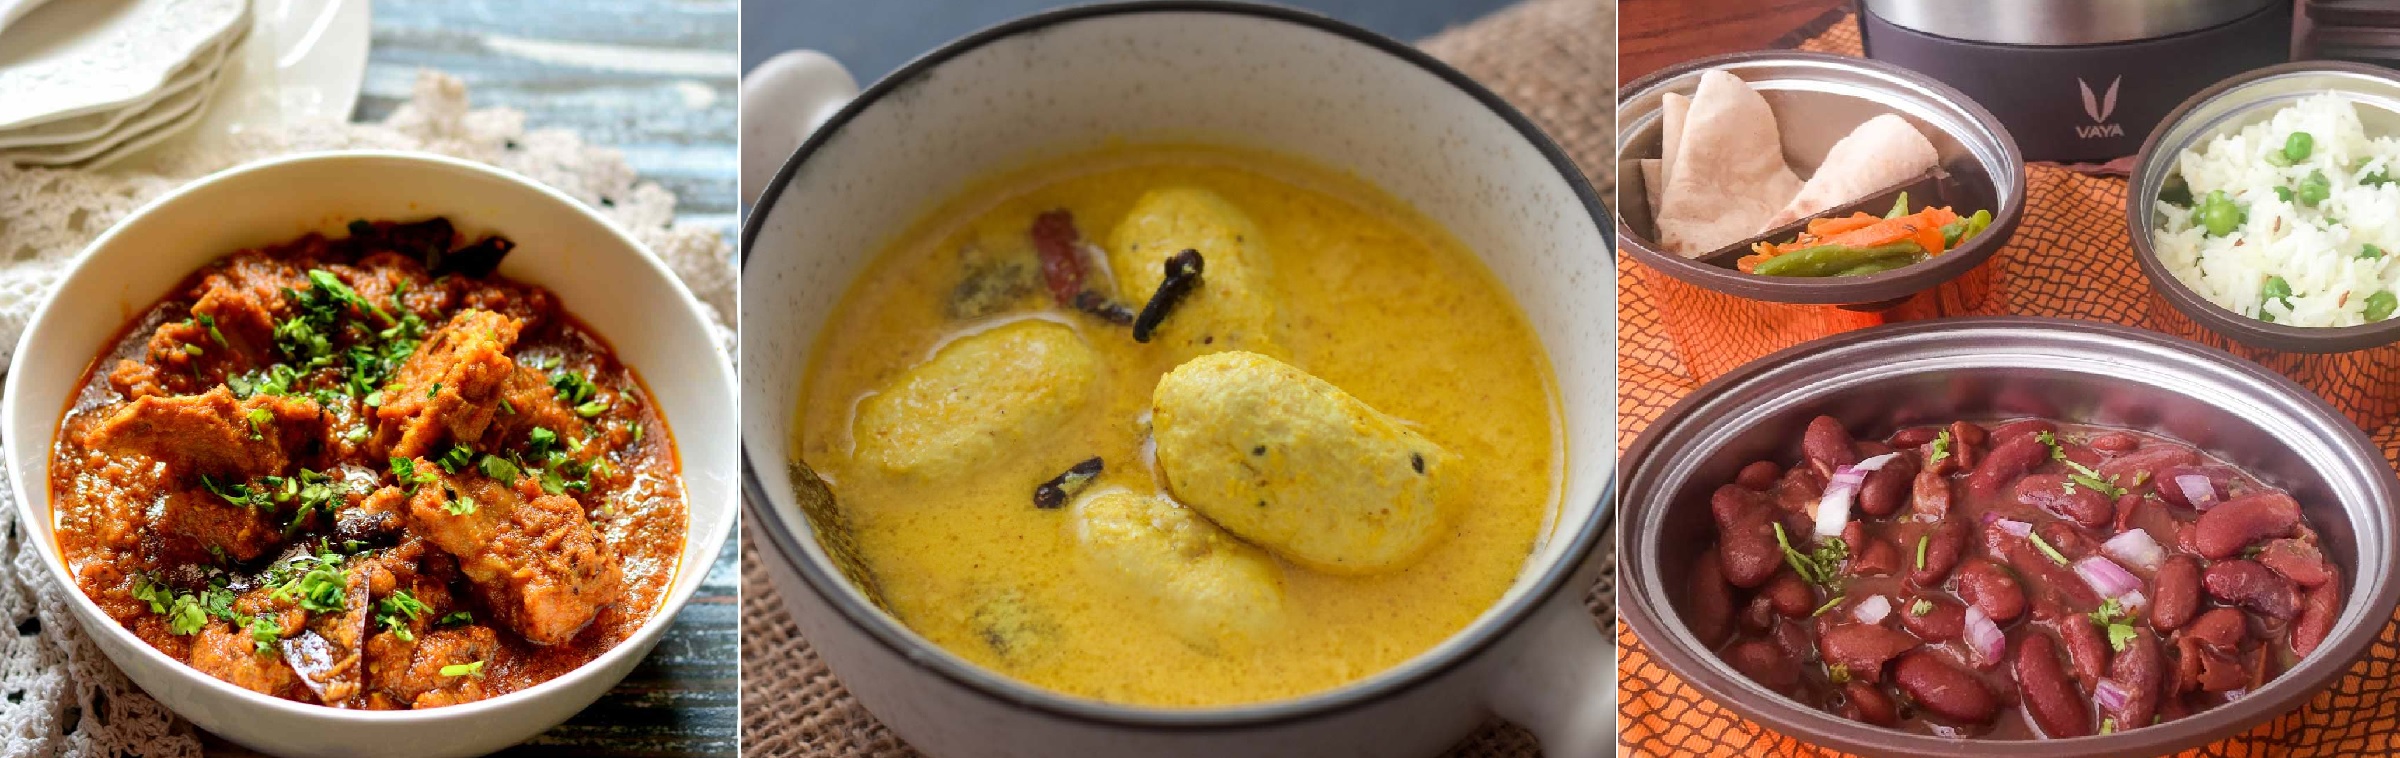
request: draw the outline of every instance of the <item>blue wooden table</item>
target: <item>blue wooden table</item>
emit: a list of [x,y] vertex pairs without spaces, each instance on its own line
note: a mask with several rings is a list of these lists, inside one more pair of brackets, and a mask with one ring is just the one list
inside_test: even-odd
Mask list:
[[[369,70],[355,120],[380,120],[406,100],[419,69],[432,68],[463,78],[477,107],[506,106],[526,112],[529,128],[562,128],[578,132],[588,143],[618,148],[643,179],[657,182],[677,195],[681,217],[719,226],[733,240],[736,214],[737,0],[592,0],[525,2],[490,0],[410,0],[375,3]],[[503,756],[730,756],[738,754],[738,540],[729,540],[699,590],[652,653],[607,696],[573,719]],[[243,755],[240,749],[210,737],[210,754]]]

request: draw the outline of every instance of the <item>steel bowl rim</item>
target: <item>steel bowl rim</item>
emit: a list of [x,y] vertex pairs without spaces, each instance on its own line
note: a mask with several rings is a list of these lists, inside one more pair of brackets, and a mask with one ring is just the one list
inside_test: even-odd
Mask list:
[[[2008,242],[2021,221],[2025,204],[2024,159],[2013,136],[1995,116],[1957,89],[1919,73],[1872,59],[1805,51],[1767,50],[1725,54],[1692,60],[1651,73],[1622,88],[1617,102],[1621,114],[1625,105],[1672,80],[1699,71],[1740,63],[1785,62],[1861,70],[1918,88],[1987,131],[1987,135],[1949,135],[1965,143],[1980,143],[1997,151],[2004,163],[1989,174],[2014,177],[2004,190],[1995,178],[1995,195],[1999,201],[1991,225],[1974,239],[1932,259],[1883,273],[1829,281],[1822,278],[1766,277],[1706,264],[1656,248],[1632,230],[1622,215],[1622,202],[1615,211],[1618,244],[1643,265],[1697,287],[1750,300],[1799,305],[1848,305],[1887,302],[1932,290],[1980,266]],[[1621,130],[1613,159],[1620,163],[1626,159],[1625,135]]]
[[[2047,317],[2005,316],[1945,319],[1874,327],[1811,341],[1756,360],[1707,383],[1662,413],[1627,449],[1620,464],[1619,611],[1660,664],[1718,704],[1786,735],[1858,754],[1957,757],[1990,755],[1999,750],[2033,756],[2094,756],[2147,754],[2199,745],[2241,732],[2289,711],[2328,688],[2370,648],[2400,603],[2400,565],[2390,547],[2361,536],[2351,592],[2366,586],[2363,568],[2381,563],[2363,616],[2343,618],[2317,652],[2244,700],[2187,719],[2138,730],[2069,739],[2003,740],[1940,738],[1857,724],[1764,689],[1737,673],[1727,676],[1708,668],[1718,660],[1710,653],[1688,649],[1673,610],[1653,604],[1656,587],[1669,573],[1643,561],[1655,552],[1636,549],[1670,506],[1651,502],[1641,486],[1669,436],[1683,429],[1692,411],[1808,355],[1865,343],[1964,329],[2015,329],[2051,337],[2069,335],[2179,355],[2184,362],[2262,385],[2263,396],[2308,413],[2315,424],[2346,430],[2325,442],[2326,448],[2353,462],[2374,462],[2374,472],[2352,471],[2387,503],[2400,502],[2400,480],[2367,435],[2321,399],[2288,378],[2214,348],[2125,325]],[[2400,513],[2389,507],[2374,510],[2368,520],[2379,524],[2386,538],[2400,533]],[[2206,398],[2188,396],[2201,403],[2220,405]]]

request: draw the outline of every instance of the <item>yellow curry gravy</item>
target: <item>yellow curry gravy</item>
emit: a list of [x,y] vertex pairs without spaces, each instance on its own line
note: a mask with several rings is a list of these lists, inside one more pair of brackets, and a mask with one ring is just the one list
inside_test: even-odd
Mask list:
[[[966,659],[1052,690],[1114,702],[1182,706],[1227,705],[1303,695],[1373,675],[1439,643],[1491,606],[1514,580],[1555,504],[1562,452],[1550,366],[1528,323],[1475,255],[1431,221],[1357,178],[1282,156],[1206,146],[1120,146],[1045,162],[975,184],[891,241],[844,296],[818,342],[796,416],[799,457],[830,485],[859,557],[882,602],[911,628]],[[1257,352],[1237,360],[1292,374],[1287,362],[1389,417],[1384,433],[1440,447],[1450,493],[1431,543],[1387,570],[1321,570],[1241,544],[1183,508],[1125,495],[1169,497],[1151,428],[1154,392],[1170,369],[1228,348]],[[1168,196],[1232,220],[1197,235],[1245,260],[1209,260],[1184,310],[1170,310],[1152,343],[1137,343],[1121,321],[1062,304],[1046,290],[1031,229],[1039,215],[1065,209],[1093,259],[1123,261],[1151,231],[1180,224],[1136,208]],[[1264,588],[1201,587],[1210,603],[1162,603],[1097,574],[1074,520],[1101,509],[1166,529],[1201,528],[1208,536],[1185,542],[1187,555],[1209,552],[1220,577],[1271,573]],[[962,409],[927,400],[925,365],[946,351],[989,351],[1003,339],[1026,343],[1057,328],[1023,326],[1028,319],[1066,326],[1091,347],[1089,380],[1024,379],[1041,371],[994,357],[984,371],[1032,402],[1070,394],[1062,410]],[[959,471],[893,466],[891,446],[858,435],[899,436],[882,393],[912,393],[904,404],[952,416],[919,418],[918,445],[993,448]],[[1037,508],[1035,488],[1094,455],[1105,467],[1071,507]],[[1271,597],[1280,582],[1280,616],[1221,621],[1247,635],[1237,643],[1213,641],[1203,612],[1241,613],[1253,593]],[[947,430],[1000,417],[1021,425],[975,439],[944,439]],[[1091,272],[1086,280],[1155,286],[1164,272]],[[1138,312],[1153,292],[1118,290],[1113,299]],[[1263,327],[1211,309],[1272,312]]]
[[60,425],[49,473],[58,546],[79,589],[145,643],[214,677],[273,696],[350,709],[425,708],[479,700],[535,685],[578,667],[628,638],[657,609],[677,570],[686,532],[686,509],[673,438],[637,377],[544,290],[490,273],[512,244],[495,236],[463,244],[444,218],[405,223],[353,221],[348,237],[312,236],[213,260],[136,318],[92,366]]

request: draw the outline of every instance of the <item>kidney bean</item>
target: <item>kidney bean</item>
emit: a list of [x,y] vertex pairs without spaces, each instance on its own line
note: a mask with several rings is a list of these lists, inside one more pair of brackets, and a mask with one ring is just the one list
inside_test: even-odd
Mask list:
[[1813,469],[1805,466],[1794,466],[1768,491],[1772,504],[1786,512],[1811,516],[1821,500],[1828,480]]
[[2106,460],[2106,456],[2098,450],[2085,445],[2062,441],[2058,444],[2058,454],[2068,461],[2086,468],[2095,468],[2100,465]]
[[[2070,520],[2086,528],[2101,528],[2107,526],[2115,515],[2114,501],[2106,495],[2089,487],[2073,484],[2067,476],[2058,474],[2032,474],[2017,481],[2016,498],[2018,502]],[[2000,457],[1996,454],[1991,460],[1997,461]]]
[[2181,465],[2156,469],[2155,481],[2150,483],[2163,501],[2180,508],[2195,508],[2182,487],[2174,480],[2185,475],[2198,475],[2209,479],[2211,487],[2219,498],[2223,498],[2236,478],[2235,472],[2220,466],[2204,466]]
[[1854,439],[1840,421],[1828,416],[1818,416],[1809,423],[1804,432],[1802,447],[1805,458],[1822,474],[1829,476],[1839,467],[1857,463],[1859,458],[1853,445]]
[[1912,555],[1906,560],[1892,543],[1879,539],[1868,539],[1862,552],[1855,554],[1848,568],[1849,575],[1863,577],[1892,575],[1904,568],[1904,561],[1913,559]]
[[2240,663],[2227,654],[2209,646],[2199,639],[2186,637],[2175,644],[2178,650],[2177,671],[2172,691],[2178,693],[2193,691],[2223,692],[2242,687],[2248,681],[2248,672]]
[[1853,720],[1878,726],[1889,727],[1897,725],[1899,720],[1897,706],[1893,699],[1878,686],[1854,679],[1843,686],[1844,704],[1841,714]]
[[1749,589],[1761,586],[1784,564],[1781,548],[1775,537],[1773,519],[1762,517],[1723,531],[1720,538],[1721,564],[1726,581],[1737,587]]
[[1925,533],[1927,544],[1921,565],[1914,565],[1909,576],[1910,583],[1919,588],[1932,588],[1941,585],[1959,561],[1965,550],[1968,536],[1968,526],[1957,520],[1945,520],[1935,525],[1929,533]]
[[2289,620],[2298,613],[2300,600],[2297,588],[2291,581],[2252,560],[2228,560],[2209,565],[2203,576],[2203,584],[2211,596],[2226,603],[2236,605],[2275,619]]
[[2150,590],[2150,626],[2161,631],[2173,631],[2192,621],[2199,608],[2201,597],[2201,568],[2197,559],[2179,553],[2168,556],[2152,578]]
[[1727,530],[1755,519],[1770,507],[1769,501],[1759,493],[1736,485],[1719,486],[1712,494],[1710,503],[1712,518],[1720,530]]
[[1821,656],[1828,664],[1844,666],[1853,678],[1871,682],[1881,681],[1883,665],[1894,657],[1918,646],[1920,641],[1909,634],[1880,625],[1857,623],[1841,623],[1828,628],[1820,638],[1818,648]]
[[1993,428],[1988,436],[1995,448],[2019,437],[2034,437],[2046,432],[2055,435],[2057,428],[2056,424],[2046,420],[2029,418],[2010,421]]
[[2031,436],[2019,436],[1997,445],[1971,472],[1966,479],[1966,488],[1970,498],[1988,498],[2025,475],[2050,457],[2049,447]]
[[1794,661],[1810,661],[1816,653],[1816,635],[1813,620],[1778,620],[1769,634],[1775,645]]
[[2179,639],[2199,641],[2222,651],[2231,652],[2239,649],[2241,641],[2248,636],[2248,627],[2246,619],[2242,612],[2233,608],[2219,607],[2202,614],[2184,629]]
[[1701,555],[1697,561],[1688,584],[1689,592],[1687,610],[1691,615],[1687,626],[1705,647],[1713,648],[1722,643],[1732,631],[1731,625],[1733,610],[1732,589],[1724,580],[1717,550],[1712,548]]
[[2050,545],[2070,561],[2078,560],[2091,554],[2096,550],[2095,544],[2079,530],[2069,523],[2056,521],[2047,521],[2036,526],[2034,530]]
[[2146,486],[2157,486],[2162,472],[2173,467],[2190,465],[2198,461],[2198,456],[2192,449],[2176,444],[2160,442],[2142,448],[2132,453],[2106,461],[2094,467],[2102,479],[2111,480],[2118,486],[2133,490]]
[[2080,684],[2088,691],[2105,675],[2110,657],[2108,645],[2099,628],[2081,614],[2069,612],[2055,617],[2049,626],[2057,632],[2067,652],[2069,661]]
[[1892,452],[1896,450],[1891,446],[1879,441],[1862,439],[1854,442],[1853,447],[1854,452],[1862,461],[1866,459]]
[[2001,546],[2006,563],[2038,594],[2047,597],[2071,610],[2096,608],[2101,600],[2086,583],[2068,567],[2056,562],[2026,539],[2009,539],[2008,534],[1994,539],[2004,540]]
[[1888,444],[1895,448],[1916,448],[1931,444],[1944,431],[1944,427],[1932,426],[1919,426],[1900,429],[1887,439]]
[[2122,728],[2136,728],[2149,725],[2156,714],[2165,678],[2165,663],[2158,639],[2151,631],[2137,627],[2134,636],[2111,662],[2107,679],[2113,682],[2128,695],[2122,709],[2104,709]]
[[1747,489],[1763,492],[1771,488],[1782,475],[1782,468],[1772,461],[1760,460],[1747,465],[1736,476],[1735,483]]
[[2053,739],[2083,736],[2093,733],[2091,710],[2085,698],[2068,677],[2057,656],[2056,646],[2046,634],[2027,634],[2019,641],[2013,668],[2019,691],[2028,713],[2044,735]]
[[[1924,642],[1932,645],[1963,639],[1964,605],[1948,599],[1920,596],[1903,601],[1895,612],[1904,628]],[[1924,613],[1915,613],[1919,603],[1923,603]]]
[[1800,667],[1794,660],[1774,644],[1761,640],[1749,640],[1737,644],[1727,649],[1723,655],[1724,660],[1742,674],[1774,690],[1786,690],[1798,684],[1800,679]]
[[2253,559],[2304,588],[2313,588],[2332,578],[2332,570],[2317,546],[2300,540],[2287,538],[2269,541]]
[[1888,516],[1897,511],[1909,498],[1920,467],[1913,453],[1901,452],[1881,468],[1869,474],[1861,486],[1858,503],[1861,512],[1872,517]]
[[1940,520],[1947,517],[1952,501],[1952,485],[1948,476],[1930,469],[1919,473],[1912,482],[1910,509],[1912,516],[1929,520]]
[[1978,557],[1965,560],[1958,569],[1958,595],[1964,602],[1980,608],[1995,622],[2004,623],[2013,620],[2023,613],[2026,607],[2025,595],[2016,578],[2001,567],[1987,559]]
[[2129,492],[2117,499],[2114,505],[2115,517],[2112,526],[2115,533],[2122,533],[2136,527],[2136,520],[2146,498],[2140,495]]
[[2294,652],[2303,657],[2308,656],[2323,643],[2336,620],[2340,608],[2339,577],[2330,577],[2326,581],[2309,590],[2298,617],[2292,625],[2291,642]]
[[2093,437],[2089,442],[2090,446],[2096,449],[2113,454],[2122,454],[2132,451],[2140,445],[2140,438],[2132,434],[2124,432],[2110,432]]
[[1951,453],[1950,460],[1955,462],[1955,467],[1944,473],[1953,473],[1959,470],[1970,470],[1979,465],[1984,453],[1988,449],[1989,435],[1982,427],[1967,421],[1956,421],[1950,425],[1949,430],[1952,436]]
[[1999,703],[1997,696],[1977,676],[1954,665],[1938,654],[1924,650],[1915,650],[1900,657],[1894,669],[1894,681],[1900,690],[1916,701],[1922,709],[1939,717],[1962,723],[1986,723],[1996,715]]
[[2300,521],[2301,513],[2297,503],[2289,496],[2280,492],[2260,492],[2233,498],[2199,515],[2191,537],[2194,548],[2206,558],[2223,559],[2235,556],[2258,540],[2287,536]]
[[1810,586],[1792,570],[1777,571],[1759,591],[1759,596],[1767,600],[1770,608],[1775,614],[1788,618],[1806,618],[1814,611],[1818,603]]

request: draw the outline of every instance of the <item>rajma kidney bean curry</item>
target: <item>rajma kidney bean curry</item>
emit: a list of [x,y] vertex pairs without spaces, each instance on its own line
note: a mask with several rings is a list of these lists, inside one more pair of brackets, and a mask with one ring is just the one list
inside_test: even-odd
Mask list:
[[2061,738],[2137,728],[2187,716],[2237,699],[2292,666],[2324,640],[2340,607],[2341,579],[2292,497],[2184,444],[2131,431],[2026,418],[1987,428],[1967,421],[1902,429],[1883,441],[1857,441],[1837,420],[1819,416],[1804,431],[1804,459],[1787,470],[1771,460],[1752,463],[1711,496],[1719,540],[1695,564],[1685,611],[1693,632],[1733,667],[1769,688],[1841,716],[1880,726],[1951,736]]
[[1530,326],[1476,256],[1434,223],[1359,179],[1285,157],[1202,146],[1144,145],[1070,155],[971,185],[890,243],[842,298],[817,343],[798,410],[794,450],[834,493],[842,526],[818,531],[852,536],[857,580],[914,630],[965,659],[1045,688],[1111,702],[1214,706],[1305,694],[1370,676],[1434,645],[1483,613],[1514,581],[1556,500],[1561,456],[1550,367]]
[[571,670],[621,642],[653,613],[676,570],[686,531],[686,505],[669,430],[633,373],[544,290],[491,274],[512,243],[492,236],[465,245],[446,219],[410,223],[352,222],[347,238],[317,236],[229,255],[207,265],[135,320],[92,368],[61,423],[49,474],[59,545],[79,588],[120,624],[157,649],[219,679],[277,697],[347,708],[424,708],[467,702],[526,688]]

